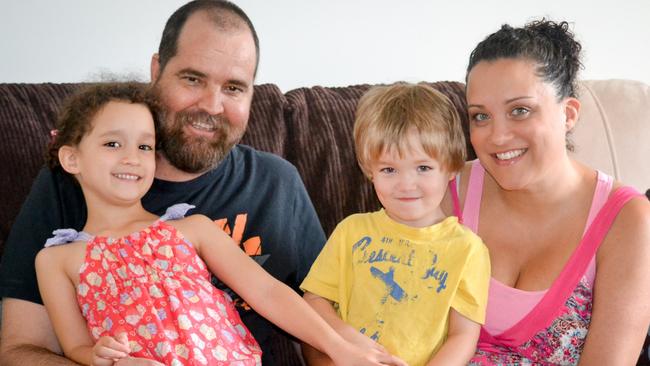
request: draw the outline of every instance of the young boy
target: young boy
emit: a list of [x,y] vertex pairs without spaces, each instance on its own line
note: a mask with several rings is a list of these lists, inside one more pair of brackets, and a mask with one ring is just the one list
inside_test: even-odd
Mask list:
[[360,99],[354,129],[355,146],[358,162],[363,172],[372,182],[383,209],[376,212],[351,215],[337,226],[301,286],[305,293],[305,299],[347,340],[370,347],[383,348],[406,361],[410,365],[465,365],[474,353],[485,311],[490,272],[489,253],[479,238],[459,223],[456,216],[447,217],[439,207],[448,183],[463,166],[465,159],[465,143],[459,118],[451,102],[443,95],[427,85],[400,83],[372,88]]

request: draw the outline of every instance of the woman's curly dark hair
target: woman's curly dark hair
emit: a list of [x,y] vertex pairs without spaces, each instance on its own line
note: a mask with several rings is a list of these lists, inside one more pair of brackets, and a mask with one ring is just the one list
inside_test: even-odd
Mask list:
[[569,97],[577,97],[577,74],[582,66],[581,59],[581,45],[575,38],[569,27],[569,23],[565,21],[559,22],[543,19],[531,22],[520,28],[514,28],[507,24],[502,25],[501,29],[481,41],[471,53],[467,70],[467,76],[474,66],[481,61],[492,61],[503,58],[532,60],[537,66],[537,75],[554,86],[558,99]]
[[53,139],[47,147],[45,157],[47,166],[52,169],[60,166],[58,151],[63,146],[75,146],[79,144],[84,136],[88,133],[92,127],[91,123],[96,114],[110,101],[115,101],[146,105],[152,113],[157,133],[158,129],[157,116],[160,104],[145,84],[134,82],[112,82],[91,84],[80,90],[67,99],[60,113],[53,132]]

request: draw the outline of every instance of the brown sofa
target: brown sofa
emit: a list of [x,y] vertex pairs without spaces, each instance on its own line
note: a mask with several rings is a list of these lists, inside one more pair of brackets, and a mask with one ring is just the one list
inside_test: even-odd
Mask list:
[[[294,164],[300,172],[327,234],[331,232],[337,222],[351,213],[377,209],[378,205],[371,186],[357,167],[352,144],[352,128],[354,111],[358,99],[369,86],[362,85],[339,88],[316,87],[295,89],[283,94],[277,86],[270,84],[256,85],[248,130],[243,139],[243,143],[282,156]],[[583,116],[576,129],[574,139],[577,146],[576,157],[645,191],[650,185],[650,165],[642,162],[650,153],[650,118],[644,107],[650,105],[650,87],[641,83],[617,80],[584,81],[582,94]],[[43,148],[47,142],[61,101],[81,84],[0,84],[0,190],[2,197],[0,204],[0,255],[12,224],[38,170],[42,165]],[[465,108],[464,85],[457,82],[439,82],[431,84],[448,95],[458,109],[465,125],[467,120]],[[470,159],[474,157],[473,150],[468,146]]]

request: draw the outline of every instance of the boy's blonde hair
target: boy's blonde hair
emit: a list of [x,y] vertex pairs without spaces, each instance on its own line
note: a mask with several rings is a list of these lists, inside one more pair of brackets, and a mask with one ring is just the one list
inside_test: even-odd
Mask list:
[[403,156],[409,149],[407,138],[409,132],[415,128],[425,152],[440,163],[442,168],[449,173],[456,173],[463,167],[466,156],[466,146],[460,119],[455,107],[447,97],[426,84],[412,84],[400,82],[389,86],[379,86],[371,88],[362,96],[357,107],[354,129],[355,150],[358,162],[365,175],[371,179],[370,164],[378,159],[383,152],[391,148],[396,148],[399,155]]

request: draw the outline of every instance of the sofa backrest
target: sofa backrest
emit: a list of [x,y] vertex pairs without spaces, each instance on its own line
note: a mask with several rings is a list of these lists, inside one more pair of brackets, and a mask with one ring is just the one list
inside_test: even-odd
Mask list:
[[44,165],[44,150],[59,109],[63,100],[80,86],[78,84],[0,84],[0,190],[2,197],[0,204],[0,255],[10,229],[21,205],[28,193],[39,169]]
[[[354,154],[352,135],[353,120],[357,102],[370,85],[361,85],[337,88],[317,87],[295,89],[284,94],[273,84],[256,85],[248,129],[241,143],[282,156],[294,164],[302,176],[325,230],[329,234],[339,220],[352,213],[377,209],[379,205],[371,185],[358,168]],[[576,158],[644,191],[650,187],[650,164],[642,162],[650,154],[650,116],[645,110],[650,103],[650,87],[640,82],[617,80],[583,81],[581,96],[582,107],[581,116],[573,135],[576,148]],[[11,226],[43,161],[43,152],[63,100],[83,84],[0,84],[0,190],[2,197],[0,204],[0,255]],[[468,127],[463,83],[454,82],[438,82],[430,84],[448,96],[457,108],[465,126]],[[474,154],[468,141],[468,157],[474,158]]]
[[[285,157],[295,165],[300,173],[316,209],[326,234],[330,233],[338,222],[349,214],[377,210],[380,206],[370,182],[363,174],[358,166],[354,151],[352,132],[356,107],[359,98],[370,86],[366,84],[339,88],[312,87],[293,90],[286,93],[287,103],[285,110],[285,121],[291,125],[291,130],[287,140],[288,144]],[[459,112],[464,126],[468,124],[464,94],[464,85],[456,82],[438,82],[429,84],[448,96]]]
[[[277,86],[269,84],[255,86],[248,129],[241,143],[282,156],[294,164],[301,174],[327,234],[345,216],[354,212],[377,209],[378,205],[371,186],[357,166],[352,145],[352,127],[357,101],[370,85],[363,85],[340,88],[330,88],[318,87],[297,89],[283,94]],[[0,84],[0,190],[2,197],[0,204],[0,256],[11,227],[38,171],[43,165],[43,153],[63,100],[84,84],[47,84]],[[457,107],[461,116],[465,118],[464,85],[456,82],[440,82],[430,84],[448,95]]]
[[580,89],[581,113],[580,118],[574,130],[574,140],[576,147],[574,157],[590,166],[597,168],[634,187],[641,192],[645,192],[650,186],[650,163],[644,161],[644,157],[650,157],[650,114],[646,111],[650,105],[650,86],[640,82],[628,80],[590,80],[581,82]]

